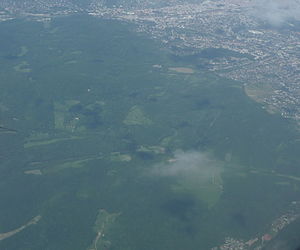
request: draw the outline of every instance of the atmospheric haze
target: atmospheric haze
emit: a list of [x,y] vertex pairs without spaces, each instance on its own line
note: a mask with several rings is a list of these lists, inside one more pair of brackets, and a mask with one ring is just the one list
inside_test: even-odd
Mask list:
[[256,6],[255,15],[256,15],[260,18],[268,22],[272,25],[275,26],[279,26],[290,20],[300,20],[300,0],[255,0],[256,2]]

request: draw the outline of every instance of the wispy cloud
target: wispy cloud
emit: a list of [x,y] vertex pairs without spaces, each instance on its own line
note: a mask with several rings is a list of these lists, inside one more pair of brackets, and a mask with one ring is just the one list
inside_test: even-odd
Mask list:
[[300,18],[300,0],[254,0],[256,4],[254,5],[256,6],[255,13],[258,17],[268,22],[272,25],[275,26],[279,26],[288,21],[292,19],[296,19],[299,20]]

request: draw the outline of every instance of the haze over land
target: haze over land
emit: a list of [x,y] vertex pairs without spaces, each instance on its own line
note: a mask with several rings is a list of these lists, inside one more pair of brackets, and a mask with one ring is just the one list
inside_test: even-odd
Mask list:
[[293,250],[300,245],[299,239],[291,232],[297,232],[300,224],[300,136],[299,132],[300,120],[300,28],[299,1],[241,0],[210,1],[188,0],[1,0],[0,5],[0,88],[0,249],[15,250],[113,250],[176,250],[271,249],[277,246],[284,246],[284,250]]

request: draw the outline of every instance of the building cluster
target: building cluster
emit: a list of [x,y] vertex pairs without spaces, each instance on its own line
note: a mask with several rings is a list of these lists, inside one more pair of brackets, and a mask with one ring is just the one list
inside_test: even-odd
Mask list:
[[277,233],[292,222],[296,220],[299,216],[299,214],[296,214],[292,212],[291,213],[285,214],[280,217],[273,222],[271,226],[272,233]]
[[159,39],[172,49],[175,54],[180,55],[192,54],[196,55],[203,50],[211,48],[227,50],[226,55],[213,56],[203,59],[206,68],[221,76],[242,82],[247,86],[258,85],[263,89],[267,87],[269,91],[262,99],[263,104],[272,108],[287,118],[294,118],[300,122],[300,79],[299,75],[300,69],[300,30],[295,23],[286,23],[281,27],[274,27],[265,22],[255,11],[255,6],[252,1],[245,1],[228,0],[224,1],[207,1],[197,4],[187,3],[158,8],[144,8],[130,10],[118,7],[108,8],[94,4],[89,14],[108,18],[112,18],[137,23],[139,31],[148,33],[154,38]]
[[64,15],[68,15],[80,12],[85,12],[85,10],[77,5],[72,2],[74,1],[66,0],[26,0],[22,1],[10,0],[2,0],[0,3],[0,21],[4,21],[10,19],[18,17],[28,17],[34,19],[38,21],[43,21],[43,18],[51,16],[51,17]]

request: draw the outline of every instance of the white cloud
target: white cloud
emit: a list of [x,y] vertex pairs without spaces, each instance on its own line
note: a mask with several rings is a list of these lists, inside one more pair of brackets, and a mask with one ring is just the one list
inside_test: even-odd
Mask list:
[[153,174],[161,176],[171,176],[183,178],[190,178],[192,179],[197,178],[197,180],[201,182],[205,182],[211,179],[215,175],[221,173],[221,164],[209,154],[207,153],[192,151],[184,152],[179,150],[174,153],[174,158],[169,162],[158,164],[154,166],[153,170]]

